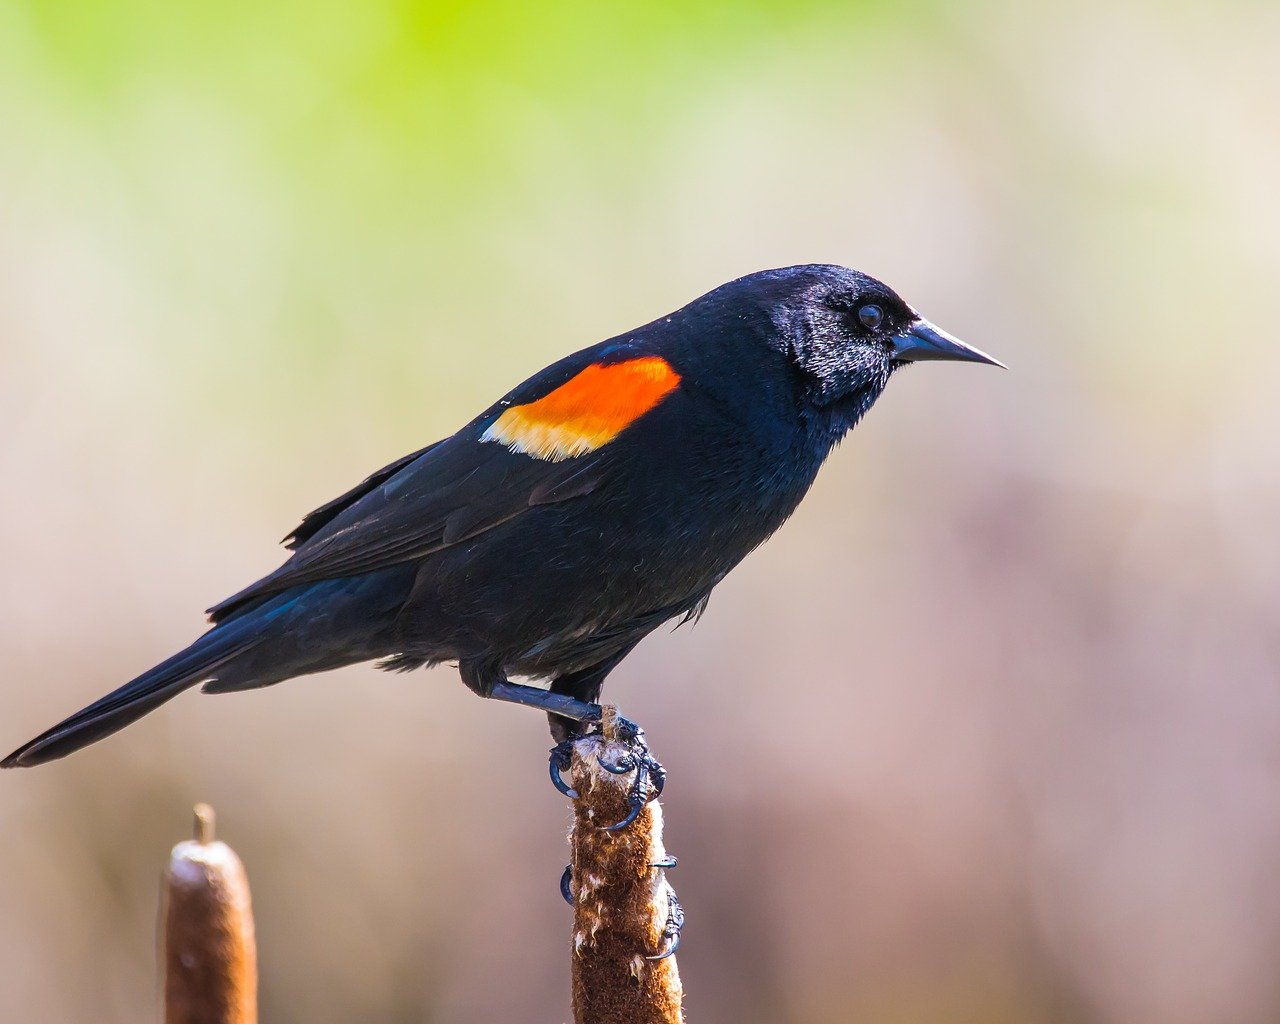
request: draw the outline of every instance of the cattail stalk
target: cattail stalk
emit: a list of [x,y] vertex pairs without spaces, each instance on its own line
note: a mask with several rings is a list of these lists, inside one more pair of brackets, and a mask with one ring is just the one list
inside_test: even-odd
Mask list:
[[569,892],[574,908],[572,947],[572,999],[575,1024],[682,1024],[682,988],[675,956],[661,956],[672,949],[675,938],[669,925],[680,913],[664,867],[670,862],[663,845],[661,807],[656,799],[649,802],[631,825],[615,833],[602,828],[621,821],[629,811],[628,795],[635,773],[615,775],[601,765],[617,766],[629,753],[629,747],[615,737],[613,708],[606,708],[604,732],[580,738],[574,745],[569,775],[578,795],[570,837],[571,855]]
[[237,855],[225,844],[214,839],[214,815],[211,808],[201,803],[195,807],[195,837],[174,847],[164,879],[161,915],[165,1024],[257,1024],[257,973],[255,939],[249,887],[244,867]]

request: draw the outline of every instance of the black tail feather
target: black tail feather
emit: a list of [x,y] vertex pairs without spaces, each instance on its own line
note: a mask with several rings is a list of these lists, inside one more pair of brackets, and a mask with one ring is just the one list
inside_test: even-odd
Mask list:
[[60,758],[120,730],[188,688],[204,682],[208,692],[227,692],[272,684],[297,675],[321,671],[391,654],[395,645],[378,631],[392,624],[416,578],[416,566],[410,564],[352,579],[334,579],[294,588],[237,611],[180,652],[58,724],[0,761],[0,768],[29,767]]
[[203,636],[186,649],[71,716],[21,747],[0,762],[0,768],[30,767],[60,758],[120,730],[190,687],[214,675],[218,668],[256,644],[257,637],[240,632],[215,629]]

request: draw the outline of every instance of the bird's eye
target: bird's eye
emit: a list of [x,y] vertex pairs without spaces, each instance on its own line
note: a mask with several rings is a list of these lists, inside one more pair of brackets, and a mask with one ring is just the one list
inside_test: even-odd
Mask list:
[[864,304],[857,309],[857,316],[861,325],[869,331],[877,331],[884,321],[884,313],[882,308],[875,304]]

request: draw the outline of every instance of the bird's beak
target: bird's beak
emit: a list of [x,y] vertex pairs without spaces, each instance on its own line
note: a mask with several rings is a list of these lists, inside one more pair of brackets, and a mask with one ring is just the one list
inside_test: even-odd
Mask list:
[[1006,368],[1004,364],[981,351],[962,342],[923,318],[919,318],[911,323],[903,332],[894,338],[891,356],[895,360],[906,362],[937,360],[971,361]]

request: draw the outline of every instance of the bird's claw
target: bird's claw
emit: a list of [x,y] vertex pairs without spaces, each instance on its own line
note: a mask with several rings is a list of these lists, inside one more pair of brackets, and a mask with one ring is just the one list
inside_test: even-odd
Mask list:
[[633,823],[650,800],[657,798],[662,793],[666,779],[666,770],[650,753],[642,730],[621,717],[616,721],[626,729],[618,728],[617,734],[632,748],[612,766],[601,760],[600,765],[610,772],[619,775],[635,772],[635,777],[628,791],[629,811],[623,820],[613,825],[602,827],[604,831],[619,832]]
[[668,917],[662,933],[663,946],[660,952],[645,958],[650,961],[661,961],[674,955],[680,946],[681,934],[685,921],[683,908],[673,892],[668,892]]
[[566,783],[563,778],[563,773],[570,769],[573,739],[566,739],[551,749],[549,759],[549,770],[552,783],[559,792],[571,800],[576,800],[579,796],[578,792]]
[[[660,952],[644,958],[654,963],[669,958],[677,952],[680,946],[682,930],[685,922],[684,911],[674,892],[668,891],[668,916],[661,935],[662,948]],[[566,865],[559,883],[560,892],[565,902],[572,907],[574,903],[572,888],[572,865]],[[677,861],[675,857],[669,855],[662,860],[652,863],[649,867],[658,868],[671,868],[676,866]]]

